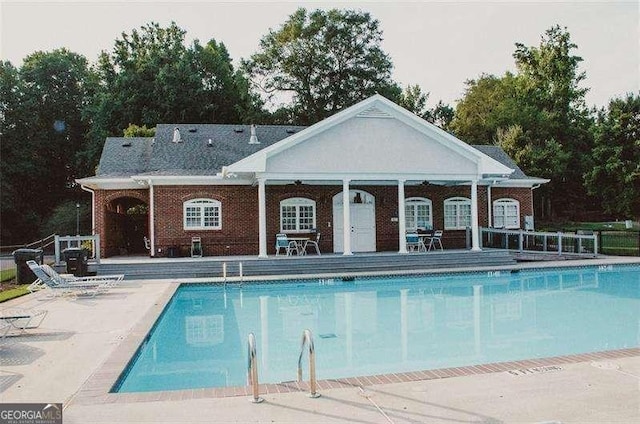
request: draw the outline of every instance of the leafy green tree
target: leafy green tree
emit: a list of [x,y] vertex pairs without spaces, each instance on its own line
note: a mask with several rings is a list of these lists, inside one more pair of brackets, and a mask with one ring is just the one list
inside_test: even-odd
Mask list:
[[398,104],[409,111],[423,118],[427,114],[426,103],[430,93],[423,93],[421,87],[416,84],[414,85],[408,85],[401,94],[398,100]]
[[276,31],[272,30],[260,40],[260,50],[242,63],[253,82],[269,95],[291,97],[291,107],[299,124],[312,124],[377,92],[396,101],[402,90],[391,80],[392,63],[389,57],[381,48],[382,32],[379,27],[379,22],[366,13],[349,10],[309,11],[301,7]]
[[82,115],[89,98],[91,75],[86,58],[63,48],[50,52],[38,52],[28,55],[19,71],[6,62],[2,69],[2,91],[8,95],[3,101],[2,166],[2,195],[3,199],[2,236],[19,242],[37,237],[40,223],[61,200],[75,196],[74,180],[78,175],[78,152],[82,150],[89,124]]
[[634,217],[640,220],[640,94],[629,93],[625,98],[619,98],[611,100],[606,110],[600,110],[595,126],[595,140],[593,152],[593,167],[585,173],[585,182],[590,194],[597,196],[601,200],[604,211],[622,218],[629,218]]
[[140,126],[134,124],[130,124],[123,132],[124,137],[154,137],[156,129],[155,127],[149,128],[148,129],[146,125]]
[[185,123],[189,122],[210,123],[250,122],[263,114],[262,105],[258,97],[250,92],[250,84],[242,73],[234,70],[231,58],[224,44],[211,40],[203,46],[196,40],[189,46],[185,45],[185,31],[173,23],[165,28],[156,23],[150,23],[129,33],[123,33],[115,42],[112,52],[102,52],[97,67],[101,85],[88,112],[94,123],[90,135],[92,144],[86,149],[86,160],[91,163],[97,163],[105,137],[120,135],[129,124],[152,128],[158,123]]
[[587,89],[580,86],[586,75],[578,68],[582,59],[572,53],[577,47],[571,40],[568,30],[555,26],[545,32],[539,46],[528,47],[517,42],[514,57],[517,68],[516,74],[507,73],[502,77],[483,75],[477,80],[468,81],[465,95],[456,108],[456,115],[450,127],[457,136],[470,143],[501,145],[527,174],[551,179],[551,183],[545,185],[535,192],[545,204],[539,208],[539,217],[548,218],[547,214],[574,217],[592,203],[583,187],[582,174],[591,166],[590,153],[592,138],[590,131],[591,119],[584,100]]
[[446,130],[448,129],[450,125],[455,113],[454,109],[440,100],[433,109],[429,109],[425,106],[430,94],[431,93],[423,93],[421,88],[417,84],[407,86],[398,99],[398,104],[404,108],[414,113],[424,119]]

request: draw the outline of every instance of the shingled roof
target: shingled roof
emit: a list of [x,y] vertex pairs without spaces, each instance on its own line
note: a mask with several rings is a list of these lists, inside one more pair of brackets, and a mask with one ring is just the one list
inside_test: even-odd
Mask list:
[[[214,175],[222,170],[222,166],[228,166],[268,146],[286,138],[306,128],[302,126],[256,125],[256,134],[260,144],[250,144],[251,127],[247,125],[207,124],[158,124],[155,138],[135,138],[111,137],[106,139],[96,176],[106,178],[126,177],[134,175]],[[473,145],[474,148],[514,170],[509,179],[524,179],[528,178],[516,164],[500,147],[491,145]],[[180,130],[181,142],[173,142],[174,128]]]
[[[299,126],[288,126],[266,125],[256,126],[256,133],[259,144],[250,144],[251,125],[203,124],[158,124],[154,138],[107,138],[96,175],[102,177],[119,177],[135,175],[211,175],[221,171],[222,167],[233,163],[306,128]],[[173,142],[174,128],[179,128],[181,142]]]

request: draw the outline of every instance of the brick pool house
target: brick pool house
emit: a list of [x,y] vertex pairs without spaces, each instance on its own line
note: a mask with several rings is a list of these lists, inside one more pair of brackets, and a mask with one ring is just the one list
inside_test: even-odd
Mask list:
[[291,236],[308,236],[315,230],[321,234],[320,248],[323,253],[379,252],[384,251],[406,252],[405,235],[408,230],[443,230],[443,248],[464,248],[469,243],[472,250],[480,250],[479,226],[533,229],[533,190],[549,180],[526,176],[500,147],[488,145],[471,146],[379,95],[375,95],[312,126],[236,125],[208,124],[158,124],[154,138],[107,138],[95,176],[77,180],[83,189],[92,193],[93,211],[93,233],[100,235],[101,256],[147,253],[151,256],[188,256],[193,238],[200,238],[204,256],[235,255],[274,255],[276,233],[285,233]]

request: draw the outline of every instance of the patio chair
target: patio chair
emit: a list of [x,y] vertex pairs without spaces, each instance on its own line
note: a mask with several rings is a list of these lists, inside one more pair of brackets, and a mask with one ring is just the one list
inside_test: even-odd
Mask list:
[[406,246],[407,250],[412,251],[421,251],[421,241],[417,233],[413,232],[410,232],[406,234]]
[[71,274],[60,274],[47,264],[43,264],[39,266],[50,276],[55,279],[60,279],[69,284],[91,284],[98,283],[110,287],[114,287],[120,284],[124,278],[124,274],[102,275],[93,276],[77,277]]
[[316,232],[315,230],[312,230],[312,233],[315,233],[315,239],[311,239],[305,242],[304,248],[303,250],[305,255],[307,251],[307,247],[311,246],[315,248],[317,254],[321,256],[320,248],[319,250],[319,245],[321,234],[320,232]]
[[11,329],[14,329],[24,333],[28,329],[38,328],[47,315],[48,311],[44,310],[28,310],[20,308],[8,308],[0,311],[0,322],[9,326],[8,330],[4,329],[0,330],[0,334],[4,332],[6,336]]
[[435,245],[439,245],[439,247],[441,251],[443,250],[443,246],[441,242],[442,234],[443,236],[443,231],[441,230],[438,230],[434,231],[433,235],[430,239],[427,249],[429,252],[432,248],[434,249],[438,247]]
[[290,255],[294,252],[298,253],[297,242],[288,240],[288,236],[285,234],[279,233],[281,234],[276,234],[276,242],[275,246],[276,250],[276,256],[279,255],[281,249],[284,249],[286,255]]
[[202,247],[201,237],[192,237],[191,246],[191,257],[198,257],[198,258],[203,256]]

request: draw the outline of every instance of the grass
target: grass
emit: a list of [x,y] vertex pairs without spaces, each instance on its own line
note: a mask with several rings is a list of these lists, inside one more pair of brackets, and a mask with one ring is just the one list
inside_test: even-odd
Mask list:
[[15,286],[6,290],[0,291],[0,303],[22,296],[31,293],[27,290],[28,284],[23,285]]
[[25,295],[30,293],[27,289],[28,284],[18,285],[12,284],[15,282],[16,274],[16,270],[17,269],[13,268],[6,269],[0,270],[0,292],[0,303]]

